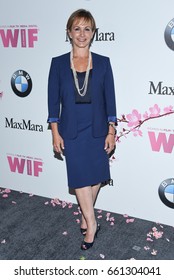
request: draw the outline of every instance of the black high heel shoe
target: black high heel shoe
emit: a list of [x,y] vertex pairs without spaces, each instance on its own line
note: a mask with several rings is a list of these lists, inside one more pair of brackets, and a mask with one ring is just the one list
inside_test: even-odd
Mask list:
[[80,228],[80,231],[82,235],[86,235],[87,228]]
[[97,238],[98,233],[100,229],[100,224],[97,224],[96,232],[95,233],[93,242],[87,243],[89,242],[85,242],[84,239],[81,245],[81,249],[83,250],[87,250],[93,246],[95,239],[96,238]]

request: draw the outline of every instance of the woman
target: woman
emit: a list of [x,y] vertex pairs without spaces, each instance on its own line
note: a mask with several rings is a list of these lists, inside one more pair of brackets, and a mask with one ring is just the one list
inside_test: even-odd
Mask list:
[[94,204],[101,185],[110,181],[109,160],[109,154],[115,148],[116,120],[116,115],[115,96],[113,76],[109,58],[90,52],[90,47],[96,28],[95,21],[90,12],[83,9],[74,12],[67,21],[67,33],[73,48],[70,53],[67,53],[52,59],[49,76],[48,89],[48,104],[49,112],[48,121],[51,125],[54,150],[59,153],[64,153],[66,161],[68,181],[69,188],[75,189],[76,196],[82,212],[81,233],[85,236],[81,246],[81,250],[86,250],[92,247],[97,234],[100,229],[100,225],[96,221],[94,211]]

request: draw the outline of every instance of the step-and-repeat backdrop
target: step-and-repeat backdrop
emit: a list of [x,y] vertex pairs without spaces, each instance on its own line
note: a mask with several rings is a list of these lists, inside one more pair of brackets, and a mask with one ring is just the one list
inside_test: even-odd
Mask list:
[[90,10],[96,19],[97,29],[91,51],[110,57],[115,80],[117,105],[119,124],[118,128],[117,149],[110,162],[113,185],[101,189],[96,207],[102,209],[174,226],[173,214],[174,210],[174,73],[173,67],[174,57],[174,0],[144,0],[140,1],[136,0],[88,0],[40,1],[30,0],[27,4],[20,0],[12,4],[10,0],[5,0],[1,2],[0,15],[0,137],[1,141],[0,150],[0,187],[21,191],[51,198],[55,198],[76,203],[75,195],[70,194],[67,186],[65,160],[54,156],[52,148],[52,136],[47,124],[47,87],[48,73],[52,57],[70,51],[71,47],[66,36],[66,22],[71,13],[76,9],[83,8]]

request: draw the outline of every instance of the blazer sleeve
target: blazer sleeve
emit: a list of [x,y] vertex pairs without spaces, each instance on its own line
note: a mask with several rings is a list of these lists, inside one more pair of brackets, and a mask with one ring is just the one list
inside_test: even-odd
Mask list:
[[60,92],[59,88],[60,88],[59,82],[58,67],[58,62],[56,58],[52,58],[49,74],[48,81],[48,117],[47,122],[49,123],[54,122],[58,122],[60,121],[59,117],[60,113]]
[[116,123],[117,125],[117,118],[116,105],[116,101],[115,90],[113,74],[111,65],[110,60],[108,57],[107,61],[107,65],[106,69],[104,85],[105,92],[106,109],[108,120],[109,123],[111,121]]

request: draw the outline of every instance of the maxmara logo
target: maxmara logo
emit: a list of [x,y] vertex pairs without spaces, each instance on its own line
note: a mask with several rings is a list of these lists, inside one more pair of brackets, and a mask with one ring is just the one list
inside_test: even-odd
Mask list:
[[36,40],[37,42],[38,40],[38,30],[37,25],[10,25],[8,26],[0,26],[0,41],[2,42],[2,46],[6,48],[11,48],[9,47],[16,48],[20,47],[25,48],[34,48]]
[[174,87],[165,85],[163,82],[164,81],[157,82],[159,83],[155,83],[152,81],[148,82],[150,83],[149,91],[148,94],[165,95],[171,95],[169,96],[173,95],[174,97]]
[[[103,32],[98,29],[100,28],[97,28],[95,33],[94,38],[93,40],[96,41],[115,41],[115,36],[114,32]],[[66,40],[64,41],[68,42],[69,40],[67,34],[66,35]]]
[[5,127],[8,128],[23,130],[26,130],[38,132],[43,132],[43,126],[38,124],[34,124],[30,121],[32,120],[25,121],[23,118],[21,122],[16,121],[12,118],[8,119],[6,116],[5,121]]

